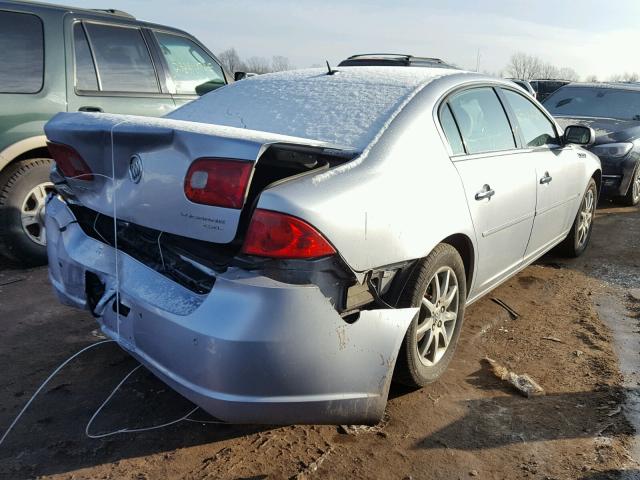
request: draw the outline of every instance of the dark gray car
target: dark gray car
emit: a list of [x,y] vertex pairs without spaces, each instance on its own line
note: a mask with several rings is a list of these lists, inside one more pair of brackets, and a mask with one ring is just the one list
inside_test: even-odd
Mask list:
[[591,148],[592,152],[600,157],[603,171],[603,194],[621,198],[626,205],[637,205],[640,201],[640,84],[607,84],[603,83],[589,84],[573,83],[559,89],[544,101],[544,105],[563,127],[574,124],[581,124],[593,128],[596,133],[595,143]]

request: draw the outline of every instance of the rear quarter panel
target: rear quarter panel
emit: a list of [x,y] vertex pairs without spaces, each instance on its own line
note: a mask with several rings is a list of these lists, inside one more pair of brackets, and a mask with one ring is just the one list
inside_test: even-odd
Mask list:
[[469,237],[475,246],[475,237],[461,182],[435,126],[432,111],[439,89],[426,86],[391,123],[382,136],[357,159],[323,174],[307,177],[266,190],[260,196],[258,207],[285,212],[305,219],[325,235],[353,270],[361,271],[426,256],[440,241],[453,234],[461,233]]

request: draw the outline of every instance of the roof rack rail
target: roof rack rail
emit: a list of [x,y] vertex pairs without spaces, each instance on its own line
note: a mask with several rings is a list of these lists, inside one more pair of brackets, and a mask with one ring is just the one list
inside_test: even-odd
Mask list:
[[110,14],[116,16],[124,17],[126,18],[135,19],[135,16],[132,15],[124,11],[115,9],[90,9],[97,12]]
[[405,63],[418,62],[424,62],[437,63],[444,64],[445,62],[439,58],[431,57],[418,57],[413,55],[407,54],[383,53],[368,53],[366,54],[359,54],[348,57],[348,60],[353,60],[371,58],[384,58],[390,60],[396,59],[400,61],[404,61]]

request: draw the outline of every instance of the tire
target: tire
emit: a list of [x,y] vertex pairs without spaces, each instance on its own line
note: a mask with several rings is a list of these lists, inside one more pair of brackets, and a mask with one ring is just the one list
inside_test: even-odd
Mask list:
[[631,183],[626,194],[622,199],[622,203],[628,206],[634,206],[640,204],[640,162],[636,167],[633,175]]
[[[394,375],[394,381],[413,387],[422,387],[437,380],[445,371],[454,354],[463,321],[466,297],[466,279],[463,261],[455,248],[447,244],[438,244],[426,258],[419,263],[410,275],[398,301],[398,306],[402,308],[420,306],[420,314],[410,324],[400,349]],[[440,282],[440,286],[443,290],[447,271],[449,273],[448,294],[453,290],[453,280],[457,285],[457,298],[443,311],[445,304],[441,304],[440,308],[432,308],[437,301],[434,293],[436,273]],[[443,352],[433,346],[436,341],[438,345],[443,342],[445,333],[449,340]],[[424,300],[431,300],[431,307],[427,306]],[[419,348],[423,350],[424,356],[419,352]]]
[[[598,199],[597,194],[597,187],[593,177],[589,182],[581,201],[579,209],[571,229],[568,235],[560,245],[559,252],[569,257],[576,258],[583,254],[589,243],[593,226],[593,220]],[[583,221],[585,218],[587,207],[590,211],[588,214],[588,224],[586,232],[581,231],[583,226]]]
[[[0,175],[0,255],[11,262],[26,266],[35,266],[47,264],[46,237],[44,233],[44,194],[53,189],[49,179],[51,160],[44,158],[17,161],[11,165]],[[23,211],[25,220],[23,226]]]

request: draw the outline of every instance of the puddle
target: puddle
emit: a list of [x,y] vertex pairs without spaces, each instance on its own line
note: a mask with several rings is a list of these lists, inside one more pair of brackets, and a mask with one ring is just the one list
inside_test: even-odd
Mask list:
[[[601,295],[596,298],[599,317],[605,322],[612,332],[614,337],[614,348],[619,360],[620,369],[624,377],[624,386],[627,394],[625,403],[623,407],[625,415],[635,430],[629,453],[634,460],[640,462],[640,336],[637,332],[637,320],[630,317],[629,313],[620,297],[616,295]],[[622,479],[632,478],[622,475]]]

